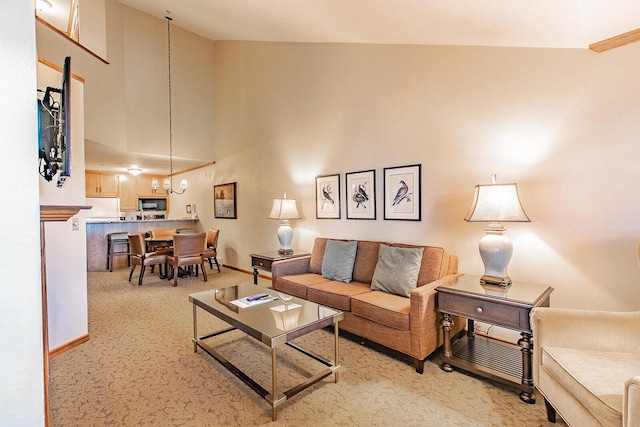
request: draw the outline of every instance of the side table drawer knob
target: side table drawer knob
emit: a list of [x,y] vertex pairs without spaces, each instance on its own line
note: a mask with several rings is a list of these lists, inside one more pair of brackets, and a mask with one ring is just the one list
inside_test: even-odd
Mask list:
[[482,313],[483,311],[484,310],[480,307],[477,307],[476,309],[477,313]]

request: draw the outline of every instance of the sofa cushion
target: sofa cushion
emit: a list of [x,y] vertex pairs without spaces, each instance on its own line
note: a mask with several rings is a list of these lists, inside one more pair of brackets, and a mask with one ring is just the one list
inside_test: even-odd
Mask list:
[[326,245],[322,266],[322,277],[347,283],[351,282],[353,273],[353,269],[358,243],[357,241],[345,241],[329,240]]
[[619,424],[621,416],[624,382],[640,372],[640,361],[637,354],[545,346],[542,350],[542,368],[553,378],[574,394],[578,401],[582,402],[603,425],[610,425]]
[[322,266],[324,254],[328,238],[316,238],[314,242],[314,246],[312,251],[309,268],[311,273],[322,275]]
[[424,248],[424,252],[422,258],[419,275],[417,280],[418,286],[428,283],[430,283],[448,274],[444,265],[445,259],[445,253],[444,248],[428,246],[420,246],[397,243],[392,243],[390,246],[402,248],[413,248],[420,247]]
[[371,285],[371,290],[378,290],[402,296],[409,297],[411,291],[417,287],[417,281],[420,270],[421,262],[424,248],[402,248],[389,246],[382,244],[380,248],[377,262]]
[[358,241],[358,246],[353,271],[353,280],[365,283],[371,283],[377,262],[379,249],[381,242],[365,241]]
[[317,284],[330,281],[317,274],[305,273],[306,274],[281,276],[277,277],[275,283],[275,289],[277,290],[300,298],[307,299],[307,288]]
[[366,292],[371,292],[370,284],[366,283],[356,282],[347,283],[335,281],[326,281],[328,282],[317,284],[308,288],[307,295],[307,300],[344,311],[351,311],[351,297]]
[[351,300],[351,311],[357,315],[378,323],[394,328],[402,330],[410,330],[410,300],[401,296],[391,295],[385,292],[377,291],[374,291],[353,296]]

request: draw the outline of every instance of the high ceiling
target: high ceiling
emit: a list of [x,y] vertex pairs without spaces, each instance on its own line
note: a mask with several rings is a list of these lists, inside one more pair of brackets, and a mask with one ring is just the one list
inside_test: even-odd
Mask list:
[[[589,45],[640,28],[640,0],[448,0],[119,0],[121,3],[162,19],[170,12],[174,26],[178,26],[212,40],[240,40],[263,41],[397,44],[485,46],[560,48],[574,48],[587,49]],[[155,156],[118,151],[98,143],[86,141],[86,165],[88,169],[123,169],[137,164],[149,173],[168,173],[166,156]],[[49,0],[57,7],[37,14],[66,32],[70,0]],[[174,159],[174,170],[182,170],[195,166],[197,159]]]
[[636,29],[640,26],[640,1],[635,0],[419,0],[168,0],[119,0],[124,4],[162,19],[170,11],[176,25],[213,40],[242,40],[267,41],[404,44],[578,48],[586,48],[591,44]]

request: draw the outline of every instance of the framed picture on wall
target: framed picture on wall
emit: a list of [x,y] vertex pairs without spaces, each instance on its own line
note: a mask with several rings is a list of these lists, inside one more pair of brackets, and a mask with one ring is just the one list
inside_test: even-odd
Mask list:
[[384,168],[384,220],[408,220],[421,221],[421,164],[413,165]]
[[346,173],[346,205],[347,209],[346,214],[347,219],[369,219],[376,220],[375,183],[375,169],[365,171]]
[[321,219],[340,219],[340,174],[335,174],[333,175],[316,176],[316,218]]
[[214,217],[218,218],[237,219],[236,190],[236,182],[231,183],[214,185]]

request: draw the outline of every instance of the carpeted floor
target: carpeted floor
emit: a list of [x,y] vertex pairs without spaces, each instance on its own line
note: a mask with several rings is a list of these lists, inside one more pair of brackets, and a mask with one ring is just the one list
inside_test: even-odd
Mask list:
[[[180,279],[177,289],[148,272],[142,287],[127,281],[127,268],[111,272],[89,273],[88,286],[90,341],[51,359],[50,392],[51,426],[238,426],[271,424],[286,426],[312,425],[316,426],[549,426],[541,396],[535,406],[520,402],[516,390],[458,372],[446,373],[440,370],[437,353],[426,363],[424,375],[420,375],[408,364],[341,337],[340,342],[341,377],[337,384],[330,376],[278,407],[278,420],[272,423],[268,404],[203,351],[193,352],[192,337],[192,306],[188,301],[189,294],[229,284],[252,282],[250,275],[223,268],[221,274],[210,270],[207,284],[198,277]],[[260,343],[235,330],[211,341],[225,357],[256,378],[263,387],[270,389],[270,351]],[[287,388],[301,377],[319,371],[322,366],[288,348],[279,353],[279,388]],[[333,335],[320,329],[296,340],[302,346],[332,359]],[[199,316],[199,333],[222,329],[223,323],[204,313]],[[261,280],[261,285],[269,286],[270,282]]]

